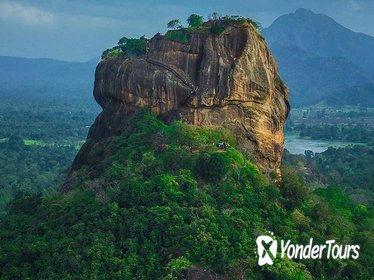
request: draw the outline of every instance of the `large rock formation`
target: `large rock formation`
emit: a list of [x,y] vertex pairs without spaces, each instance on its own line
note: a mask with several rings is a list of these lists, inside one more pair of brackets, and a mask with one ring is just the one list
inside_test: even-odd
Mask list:
[[263,172],[278,171],[281,159],[283,147],[283,127],[289,111],[288,92],[287,88],[278,76],[276,64],[265,42],[250,24],[229,25],[220,35],[214,35],[208,31],[196,31],[189,35],[189,43],[185,44],[167,39],[158,34],[149,41],[147,54],[142,57],[132,58],[110,58],[102,60],[97,67],[95,79],[94,96],[103,109],[91,128],[86,142],[74,161],[73,170],[87,163],[87,155],[92,148],[102,140],[112,135],[118,134],[126,128],[128,118],[138,107],[148,107],[167,122],[179,118],[191,124],[202,126],[222,126],[228,128],[234,132],[240,144]]

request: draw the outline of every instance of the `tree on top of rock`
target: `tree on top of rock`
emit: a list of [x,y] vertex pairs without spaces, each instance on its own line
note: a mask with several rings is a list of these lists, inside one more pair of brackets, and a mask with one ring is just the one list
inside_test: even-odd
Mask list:
[[182,27],[181,23],[179,19],[172,19],[174,20],[170,20],[167,25],[167,28],[171,29],[175,29],[174,30]]
[[194,28],[202,26],[204,22],[204,20],[203,16],[202,16],[195,14],[191,14],[187,20],[187,21],[189,25],[189,27],[193,27]]
[[147,39],[143,36],[139,38],[130,38],[124,37],[119,40],[118,45],[118,46],[123,54],[127,56],[138,56],[143,54],[146,53]]

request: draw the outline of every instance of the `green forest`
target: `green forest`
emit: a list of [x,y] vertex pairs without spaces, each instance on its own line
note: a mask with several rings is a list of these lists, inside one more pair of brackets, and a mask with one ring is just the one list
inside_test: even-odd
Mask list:
[[80,147],[83,143],[89,128],[97,114],[99,108],[94,103],[86,98],[73,96],[59,97],[52,96],[44,97],[37,93],[32,92],[29,96],[18,96],[2,95],[0,105],[0,212],[0,216],[6,215],[6,206],[18,192],[37,193],[54,193],[63,182],[71,163]]
[[330,184],[334,184],[351,197],[354,202],[372,207],[374,204],[374,147],[370,147],[362,145],[356,145],[343,148],[329,148],[323,153],[314,153],[311,151],[305,151],[305,155],[294,155],[285,150],[283,158],[283,166],[291,168],[297,171],[301,177],[303,177],[307,184],[310,188],[325,187]]
[[360,143],[366,143],[374,147],[374,127],[370,125],[366,124],[362,124],[352,123],[354,124],[334,125],[307,125],[303,124],[299,125],[294,128],[298,132],[301,137],[308,137],[312,139],[332,140],[336,141],[337,140]]
[[0,143],[0,209],[0,216],[5,214],[5,209],[8,204],[16,193],[20,192],[35,193],[47,193],[54,192],[59,184],[63,181],[69,166],[77,151],[76,147],[72,146],[49,146],[27,145],[21,137],[12,136],[6,141]]
[[[257,279],[369,279],[373,273],[373,215],[372,208],[352,203],[349,197],[336,186],[310,191],[306,186],[301,176],[288,167],[283,167],[283,179],[277,186],[264,177],[257,169],[236,147],[236,141],[232,134],[223,129],[198,128],[179,122],[166,125],[149,112],[142,110],[133,116],[130,128],[124,133],[110,139],[91,153],[90,161],[101,163],[83,168],[75,174],[78,179],[69,193],[42,194],[31,194],[19,193],[7,207],[8,214],[0,220],[0,269],[2,279],[183,279],[188,268],[205,268],[213,275],[227,276],[232,279],[248,278]],[[271,229],[277,237],[303,243],[313,237],[316,242],[323,242],[327,239],[335,239],[340,243],[361,245],[360,258],[356,261],[327,259],[322,261],[276,259],[275,265],[259,268],[254,250],[255,237]],[[214,144],[223,140],[231,145],[227,150],[221,149]]]

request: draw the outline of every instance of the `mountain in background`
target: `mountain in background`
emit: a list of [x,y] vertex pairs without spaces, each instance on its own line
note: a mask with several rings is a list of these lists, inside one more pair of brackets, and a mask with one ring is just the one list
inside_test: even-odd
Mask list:
[[357,86],[353,87],[342,91],[337,94],[333,94],[323,99],[322,102],[330,106],[347,106],[352,105],[352,98],[358,104],[364,105],[368,107],[374,107],[374,84],[365,84],[367,85]]
[[98,58],[85,62],[71,62],[48,59],[36,59],[0,56],[0,94],[3,95],[42,96],[46,94],[51,95],[58,96],[75,95],[84,94],[90,97],[92,92],[95,68],[99,60]]
[[[333,100],[341,96],[341,98],[348,98],[350,105],[365,105],[374,97],[374,92],[366,93],[364,97],[353,95],[354,89],[358,86],[364,86],[368,88],[373,88],[370,84],[374,82],[374,38],[364,34],[354,32],[342,26],[329,17],[323,14],[316,14],[309,10],[299,9],[294,13],[284,15],[275,20],[269,27],[263,30],[263,34],[279,64],[280,73],[290,87],[291,93],[291,102],[293,106],[309,105],[325,99]],[[352,88],[352,95],[346,93]]]

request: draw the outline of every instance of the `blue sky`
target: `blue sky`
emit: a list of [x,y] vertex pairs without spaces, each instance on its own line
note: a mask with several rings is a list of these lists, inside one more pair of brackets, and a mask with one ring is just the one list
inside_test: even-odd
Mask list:
[[317,13],[324,13],[352,30],[374,36],[374,0],[368,0],[252,0],[226,1],[216,0],[155,1],[151,0],[109,0],[105,1],[89,0],[0,0],[0,55],[30,57],[36,58],[43,57],[74,61],[85,61],[100,55],[103,50],[114,45],[122,36],[135,37],[143,35],[149,37],[158,32],[165,32],[167,22],[171,19],[178,18],[184,21],[192,13],[197,13],[206,17],[213,12],[217,12],[223,15],[239,15],[252,18],[262,23],[264,27],[269,26],[275,19],[281,15],[293,12],[298,8],[308,8]]

